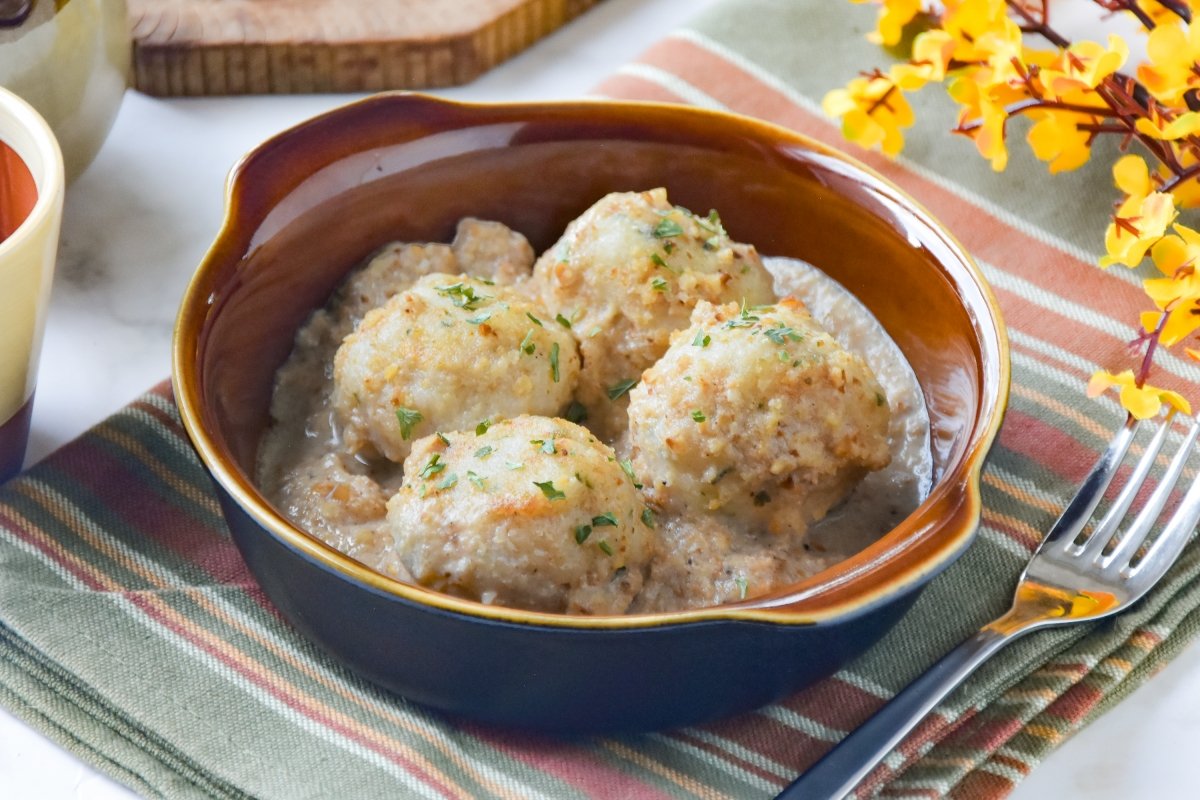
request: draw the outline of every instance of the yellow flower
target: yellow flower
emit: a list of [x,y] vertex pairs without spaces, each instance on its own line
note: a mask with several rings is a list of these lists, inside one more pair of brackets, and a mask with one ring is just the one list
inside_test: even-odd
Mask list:
[[841,118],[843,137],[866,148],[878,146],[890,157],[895,157],[903,147],[903,137],[899,128],[911,126],[914,120],[911,108],[900,89],[885,75],[879,73],[871,76],[856,78],[843,89],[834,90],[826,94],[821,106],[827,115]]
[[1154,188],[1146,162],[1142,157],[1132,154],[1128,154],[1123,156],[1114,163],[1112,170],[1116,187],[1124,192],[1130,198],[1134,197],[1143,198],[1150,194]]
[[1146,419],[1156,415],[1164,403],[1185,414],[1191,414],[1190,404],[1178,393],[1146,384],[1138,387],[1131,369],[1117,374],[1101,371],[1095,372],[1088,383],[1087,392],[1088,397],[1097,397],[1107,389],[1116,386],[1120,387],[1119,399],[1122,406],[1138,419]]
[[1194,112],[1186,112],[1168,122],[1160,113],[1155,113],[1150,117],[1140,117],[1135,124],[1137,131],[1160,140],[1177,140],[1200,132],[1200,113]]
[[972,138],[979,153],[990,160],[992,168],[999,173],[1007,167],[1008,154],[1005,141],[1005,129],[1008,116],[1007,105],[1022,96],[1018,91],[1002,85],[981,85],[971,74],[963,74],[951,80],[947,87],[948,94],[962,106],[958,120],[958,130]]
[[1071,92],[1083,89],[1094,89],[1103,80],[1121,68],[1128,57],[1128,44],[1117,34],[1109,34],[1107,47],[1092,41],[1077,42],[1061,53],[1056,66],[1042,69],[1038,77],[1049,96],[1060,99]]
[[894,65],[889,71],[889,75],[893,82],[903,90],[910,91],[922,88],[926,83],[943,81],[946,76],[946,71],[954,50],[954,42],[944,30],[934,29],[920,34],[914,39],[911,62]]
[[[870,41],[887,46],[895,45],[901,40],[904,27],[915,18],[920,11],[922,5],[921,0],[882,0],[878,18],[876,31],[867,36]],[[858,5],[870,0],[851,0]]]
[[[1200,328],[1200,276],[1195,269],[1200,253],[1200,233],[1181,225],[1175,225],[1176,234],[1163,236],[1151,249],[1151,257],[1158,270],[1167,277],[1143,281],[1144,291],[1167,318],[1158,336],[1160,343],[1169,347],[1178,343]],[[1154,331],[1163,318],[1159,314],[1147,331]]]
[[1116,263],[1131,267],[1139,265],[1144,258],[1147,250],[1161,237],[1176,215],[1174,199],[1170,194],[1154,192],[1143,198],[1131,196],[1123,202],[1107,229],[1105,238],[1106,254],[1098,263],[1103,267]]
[[1041,160],[1049,162],[1048,169],[1052,174],[1075,169],[1086,163],[1090,155],[1090,135],[1088,131],[1079,129],[1078,124],[1093,121],[1093,118],[1059,110],[1048,109],[1030,112],[1029,116],[1036,121],[1027,134],[1027,140],[1036,156]]
[[1185,30],[1176,16],[1173,20],[1165,20],[1151,31],[1146,42],[1148,63],[1138,65],[1138,78],[1158,100],[1168,105],[1178,106],[1183,104],[1183,95],[1190,89],[1200,87],[1200,75],[1192,69],[1200,59],[1200,25],[1192,24]]

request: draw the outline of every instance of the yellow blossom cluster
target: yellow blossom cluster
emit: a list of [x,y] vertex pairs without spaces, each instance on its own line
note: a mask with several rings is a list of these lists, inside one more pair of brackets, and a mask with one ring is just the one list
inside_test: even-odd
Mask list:
[[[1008,160],[1008,121],[1018,114],[1032,120],[1025,137],[1033,153],[1054,173],[1075,169],[1089,161],[1093,142],[1101,135],[1117,135],[1125,145],[1145,152],[1124,154],[1113,166],[1114,184],[1121,193],[1105,234],[1105,253],[1099,264],[1137,267],[1149,256],[1161,274],[1143,283],[1154,310],[1142,314],[1136,344],[1146,348],[1139,371],[1097,372],[1088,393],[1119,386],[1122,405],[1139,418],[1156,414],[1163,403],[1187,411],[1188,402],[1177,394],[1145,383],[1155,347],[1178,345],[1200,329],[1200,279],[1193,268],[1200,251],[1200,234],[1176,221],[1181,209],[1200,207],[1200,18],[1192,25],[1193,14],[1200,13],[1200,0],[1091,0],[1105,11],[1119,11],[1135,18],[1147,34],[1145,61],[1130,65],[1127,41],[1112,33],[1103,41],[1069,41],[1050,25],[1048,0],[947,0],[927,7],[921,0],[851,0],[879,6],[877,26],[870,39],[889,48],[907,47],[906,60],[862,75],[824,96],[823,111],[840,120],[845,138],[894,157],[904,148],[903,129],[914,124],[913,111],[905,95],[939,83],[960,107],[955,132],[969,137],[995,170],[1004,170]],[[1184,348],[1188,355],[1200,362],[1200,348]]]

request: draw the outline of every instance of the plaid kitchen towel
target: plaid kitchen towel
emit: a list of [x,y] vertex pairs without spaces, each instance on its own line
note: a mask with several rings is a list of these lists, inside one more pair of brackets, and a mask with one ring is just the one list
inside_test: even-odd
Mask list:
[[[562,740],[488,729],[441,717],[366,684],[299,637],[274,613],[232,546],[207,478],[185,437],[165,383],[0,490],[0,702],[89,762],[145,795],[178,798],[418,797],[439,798],[768,798],[948,649],[1006,607],[1016,578],[1038,540],[1124,416],[1113,400],[1085,401],[1081,388],[1095,365],[1116,365],[1143,297],[1133,276],[1093,266],[1113,193],[1104,163],[1053,179],[1017,146],[1008,172],[996,176],[966,141],[947,136],[954,111],[932,91],[917,98],[918,125],[900,162],[858,154],[916,196],[949,226],[982,263],[1011,328],[1014,377],[1010,410],[984,476],[984,524],[970,552],[929,586],[909,615],[871,651],[826,681],[774,705],[714,724],[635,736]],[[1200,624],[1200,548],[1191,548],[1149,599],[1112,621],[1031,635],[997,656],[922,725],[860,792],[863,796],[1001,798],[1057,743],[1130,692],[1191,640]],[[822,93],[883,58],[863,37],[874,11],[825,0],[728,0],[662,42],[600,87],[601,93],[727,108],[765,118],[839,146],[837,128],[817,110]],[[1196,395],[1198,372],[1169,355],[1160,359],[1160,382]]]

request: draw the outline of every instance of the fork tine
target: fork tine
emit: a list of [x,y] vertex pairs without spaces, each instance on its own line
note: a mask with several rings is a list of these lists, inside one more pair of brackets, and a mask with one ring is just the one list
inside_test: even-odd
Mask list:
[[1153,466],[1173,421],[1174,412],[1163,419],[1127,481],[1103,518],[1093,529],[1089,537],[1080,547],[1078,554],[1082,557],[1094,556],[1104,548],[1126,515]]
[[1044,540],[1043,549],[1050,546],[1066,549],[1071,545],[1091,516],[1115,474],[1131,443],[1138,421],[1131,415],[1127,415],[1125,423],[1095,464],[1080,488],[1048,532]]
[[1195,420],[1192,420],[1187,434],[1182,445],[1171,461],[1165,473],[1144,506],[1122,535],[1119,542],[1109,555],[1101,558],[1099,562],[1103,568],[1113,564],[1123,565],[1137,550],[1143,543],[1164,508],[1190,454],[1200,429]]
[[1200,518],[1200,475],[1197,475],[1174,514],[1138,564],[1128,570],[1128,575],[1137,577],[1148,586],[1154,584],[1158,579],[1175,561],[1184,547],[1188,542]]

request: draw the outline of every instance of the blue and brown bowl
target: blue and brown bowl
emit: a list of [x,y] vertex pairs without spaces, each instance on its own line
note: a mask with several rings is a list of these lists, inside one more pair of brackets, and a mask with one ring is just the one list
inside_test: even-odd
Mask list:
[[[821,679],[868,648],[899,620],[925,585],[970,545],[980,517],[979,473],[1004,411],[1009,381],[1008,348],[997,306],[972,259],[930,215],[898,188],[854,160],[790,131],[748,118],[672,105],[606,102],[468,105],[409,94],[382,94],[335,110],[271,138],[244,158],[230,176],[225,223],[187,290],[176,326],[173,381],[184,424],[215,483],[236,544],[267,594],[297,629],[366,678],[426,706],[499,725],[572,732],[650,730],[704,721],[760,706]],[[462,216],[496,219],[523,233],[539,251],[549,246],[571,220],[605,193],[657,187],[686,207],[719,207],[729,234],[768,255],[798,258],[817,265],[855,293],[876,315],[903,350],[919,378],[931,416],[935,478],[932,492],[916,511],[866,550],[808,580],[742,603],[673,613],[590,617],[523,611],[463,600],[383,577],[293,525],[257,489],[252,478],[259,440],[266,426],[274,373],[290,352],[295,332],[353,267],[392,240],[448,241]]]

